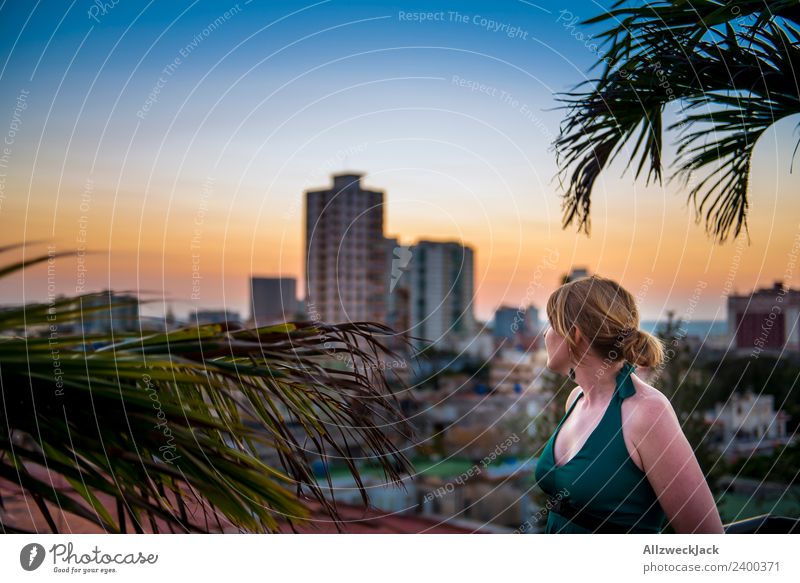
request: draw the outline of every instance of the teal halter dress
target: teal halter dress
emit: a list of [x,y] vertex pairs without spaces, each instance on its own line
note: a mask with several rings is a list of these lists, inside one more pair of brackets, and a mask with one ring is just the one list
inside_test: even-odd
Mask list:
[[556,466],[554,457],[553,445],[560,428],[583,395],[582,390],[574,401],[545,446],[536,464],[535,473],[537,484],[550,498],[550,506],[545,533],[588,533],[599,532],[660,533],[666,521],[666,516],[645,474],[631,459],[624,441],[622,431],[621,404],[624,399],[635,394],[635,388],[630,375],[636,367],[626,361],[616,378],[616,386],[611,400],[601,420],[578,453],[564,465]]

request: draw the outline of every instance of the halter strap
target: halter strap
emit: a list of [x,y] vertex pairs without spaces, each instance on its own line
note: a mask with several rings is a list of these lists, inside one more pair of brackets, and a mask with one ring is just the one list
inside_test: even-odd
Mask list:
[[626,361],[618,373],[616,379],[616,393],[619,395],[620,401],[635,394],[636,390],[630,375],[635,371],[636,366]]

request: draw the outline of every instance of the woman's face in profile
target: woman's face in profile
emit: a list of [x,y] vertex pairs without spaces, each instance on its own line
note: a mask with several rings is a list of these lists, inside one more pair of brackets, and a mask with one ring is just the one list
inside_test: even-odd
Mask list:
[[569,346],[564,337],[559,334],[548,323],[544,337],[546,350],[548,358],[546,366],[550,370],[564,374],[568,373],[570,366]]

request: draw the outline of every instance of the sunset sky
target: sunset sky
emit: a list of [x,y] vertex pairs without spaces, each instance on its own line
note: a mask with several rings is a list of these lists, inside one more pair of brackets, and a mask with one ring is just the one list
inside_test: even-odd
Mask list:
[[[544,303],[562,275],[575,265],[617,279],[639,298],[643,319],[658,319],[669,309],[696,319],[725,318],[725,294],[770,285],[779,278],[798,288],[791,253],[800,232],[800,169],[790,172],[798,119],[784,120],[759,141],[751,179],[749,237],[714,246],[677,182],[649,186],[624,171],[625,155],[606,173],[594,193],[591,237],[560,227],[562,217],[552,142],[564,117],[553,94],[569,90],[586,78],[597,56],[567,13],[584,20],[614,2],[308,2],[105,2],[69,3],[4,2],[0,11],[0,132],[6,149],[0,169],[0,245],[36,240],[25,256],[76,250],[82,231],[92,255],[87,262],[87,291],[107,288],[133,290],[158,301],[147,310],[162,313],[166,301],[180,316],[195,307],[226,307],[246,314],[249,274],[295,276],[303,289],[303,190],[328,186],[332,172],[363,171],[366,186],[386,192],[385,232],[407,244],[419,239],[461,240],[475,249],[477,317],[488,319],[498,304]],[[46,267],[37,265],[21,276],[2,280],[0,303],[46,299]],[[64,293],[76,292],[75,259],[63,258],[57,264],[57,288]],[[193,252],[203,278],[201,300],[191,301]],[[415,21],[408,13],[441,12],[440,20]],[[668,117],[673,121],[680,104],[671,104]],[[666,160],[674,160],[672,134]]]

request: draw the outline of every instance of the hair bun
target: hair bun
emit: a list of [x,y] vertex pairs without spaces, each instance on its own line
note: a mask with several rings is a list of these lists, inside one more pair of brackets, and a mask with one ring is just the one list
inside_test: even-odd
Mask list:
[[600,359],[614,361],[624,359],[636,366],[651,367],[663,363],[664,353],[662,341],[647,331],[639,328],[639,313],[635,297],[615,281],[595,274],[590,277],[578,278],[564,283],[549,296],[546,307],[548,320],[556,333],[564,337],[572,349],[577,348],[572,333],[573,328],[579,329],[590,341],[590,347]]

